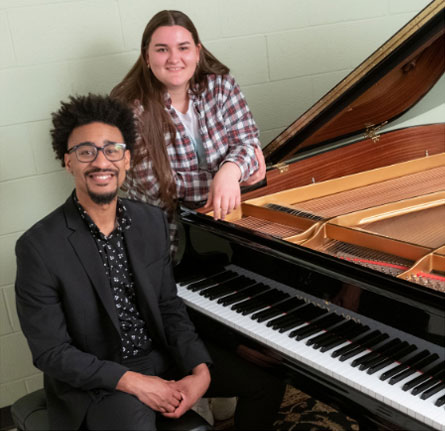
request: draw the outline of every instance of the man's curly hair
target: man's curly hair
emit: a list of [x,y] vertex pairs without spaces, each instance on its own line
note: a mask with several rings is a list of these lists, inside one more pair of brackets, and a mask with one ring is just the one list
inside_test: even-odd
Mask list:
[[61,108],[56,112],[52,114],[52,118],[53,128],[50,132],[52,139],[52,146],[56,154],[56,158],[61,161],[62,166],[65,166],[64,159],[64,155],[67,151],[68,139],[72,132],[75,128],[95,122],[101,122],[118,128],[122,134],[127,148],[132,152],[136,138],[135,121],[131,109],[121,102],[108,96],[96,95],[91,93],[86,96],[70,96],[69,101],[61,103]]

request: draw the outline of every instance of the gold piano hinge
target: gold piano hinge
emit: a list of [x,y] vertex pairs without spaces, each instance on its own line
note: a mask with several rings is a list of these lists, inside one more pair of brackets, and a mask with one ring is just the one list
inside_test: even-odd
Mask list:
[[273,168],[275,168],[279,170],[280,174],[285,173],[289,170],[289,165],[283,162],[273,165]]
[[365,138],[369,138],[370,139],[374,142],[378,142],[380,138],[379,132],[382,127],[388,123],[388,121],[386,121],[376,126],[374,124],[368,123],[365,124],[366,129],[364,135]]

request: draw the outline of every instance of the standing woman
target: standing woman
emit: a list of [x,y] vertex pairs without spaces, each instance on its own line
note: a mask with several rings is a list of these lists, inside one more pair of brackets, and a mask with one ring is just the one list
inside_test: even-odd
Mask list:
[[[240,185],[252,185],[265,176],[265,164],[258,138],[258,130],[244,97],[228,68],[216,59],[201,43],[195,26],[184,13],[177,11],[161,11],[150,20],[143,33],[140,56],[126,76],[110,94],[132,106],[138,123],[139,137],[134,147],[132,165],[123,188],[129,197],[162,207],[170,215],[171,237],[175,239],[174,213],[178,202],[193,208],[204,206],[209,210],[213,209],[215,219],[223,218],[240,204]],[[211,385],[206,397],[238,397],[235,422],[236,429],[272,429],[283,395],[285,386],[281,376],[263,369],[277,364],[270,357],[247,346],[240,345],[231,337],[237,355],[220,347],[213,342],[216,337],[213,332],[206,342],[214,362]]]
[[216,59],[201,43],[195,26],[184,13],[177,11],[161,11],[150,20],[143,33],[140,56],[125,78],[113,90],[111,95],[131,105],[138,120],[139,134],[132,166],[123,189],[130,198],[144,201],[164,208],[172,219],[178,201],[189,207],[196,208],[205,205],[206,209],[213,210],[215,219],[222,219],[240,204],[240,185],[250,185],[262,179],[265,174],[265,165],[258,137],[258,130],[244,97],[228,68]]

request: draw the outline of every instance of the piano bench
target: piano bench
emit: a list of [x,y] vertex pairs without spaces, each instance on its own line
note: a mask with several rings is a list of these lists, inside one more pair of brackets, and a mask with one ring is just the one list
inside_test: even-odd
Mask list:
[[[45,431],[49,430],[49,424],[46,403],[46,399],[44,390],[40,389],[24,396],[16,401],[11,407],[11,414],[15,425],[18,431],[36,431],[38,430]],[[213,429],[210,424],[198,414],[192,410],[190,410],[179,419],[168,419],[160,415],[157,417],[157,429],[161,431],[164,430],[178,431],[182,430],[189,431],[209,431]]]

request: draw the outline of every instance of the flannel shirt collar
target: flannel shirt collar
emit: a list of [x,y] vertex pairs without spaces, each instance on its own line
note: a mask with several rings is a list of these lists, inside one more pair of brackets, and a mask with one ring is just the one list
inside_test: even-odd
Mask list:
[[[173,109],[171,96],[168,92],[164,92],[164,104],[167,110],[169,110],[169,111]],[[189,97],[192,101],[195,106],[196,104],[199,99],[198,95],[190,88],[187,91]],[[196,87],[197,89],[197,84]]]

